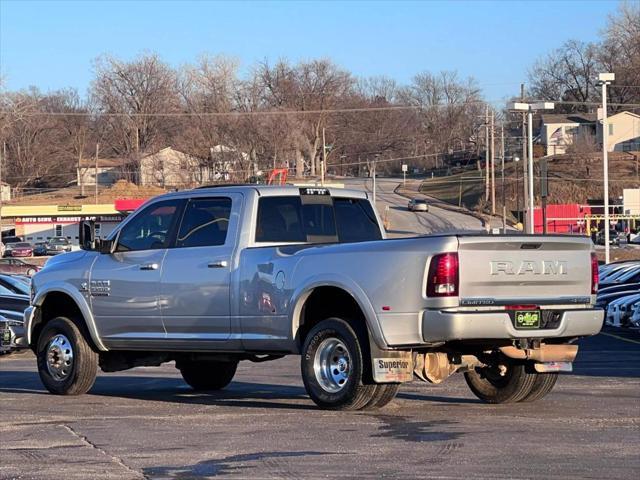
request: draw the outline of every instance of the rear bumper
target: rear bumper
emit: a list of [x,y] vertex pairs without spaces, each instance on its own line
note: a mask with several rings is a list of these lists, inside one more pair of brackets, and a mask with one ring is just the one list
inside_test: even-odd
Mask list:
[[422,316],[422,334],[424,341],[431,342],[461,340],[488,339],[546,338],[577,337],[595,335],[601,330],[604,318],[604,311],[600,309],[588,309],[586,310],[568,310],[563,313],[558,327],[554,329],[524,330],[515,329],[508,313],[496,312],[449,312],[433,310],[426,310]]

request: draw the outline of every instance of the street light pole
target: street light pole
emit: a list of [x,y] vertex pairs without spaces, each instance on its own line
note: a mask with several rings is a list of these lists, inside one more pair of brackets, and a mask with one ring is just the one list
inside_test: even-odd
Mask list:
[[608,144],[607,140],[608,134],[607,101],[607,93],[606,86],[615,80],[615,73],[600,73],[599,78],[602,88],[602,137],[604,181],[604,218],[605,256],[605,264],[610,263],[610,238],[609,231],[610,227],[609,204],[609,185],[608,162]]
[[494,119],[495,115],[492,109],[490,122],[491,134],[491,197],[491,203],[492,215],[496,215],[495,194],[496,187],[495,182],[495,140]]
[[531,234],[535,233],[534,222],[534,193],[533,164],[533,130],[532,126],[533,120],[533,111],[530,105],[529,107],[528,112],[528,169],[529,191],[528,220],[528,233]]
[[504,123],[502,123],[501,128],[501,179],[502,201],[502,207],[503,233],[506,233],[506,206],[505,183],[505,173],[504,169],[505,163],[504,133]]
[[508,106],[509,110],[523,111],[527,111],[528,129],[528,177],[529,195],[527,209],[527,233],[533,234],[535,230],[534,225],[534,199],[533,162],[533,112],[537,110],[550,110],[554,108],[554,103],[550,102],[541,102],[532,104],[521,102],[511,102]]

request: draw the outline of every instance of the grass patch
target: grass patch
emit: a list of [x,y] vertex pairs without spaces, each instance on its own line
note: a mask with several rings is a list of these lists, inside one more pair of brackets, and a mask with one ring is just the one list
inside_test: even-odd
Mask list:
[[473,210],[484,193],[484,181],[481,172],[475,171],[468,171],[462,173],[444,177],[438,177],[423,181],[419,188],[420,192],[434,197],[447,203],[457,206],[461,206]]

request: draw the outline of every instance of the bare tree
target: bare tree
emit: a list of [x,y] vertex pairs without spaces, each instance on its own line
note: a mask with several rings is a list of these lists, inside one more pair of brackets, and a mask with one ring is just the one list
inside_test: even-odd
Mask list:
[[176,122],[169,114],[179,112],[176,73],[155,54],[145,54],[130,62],[125,62],[109,56],[98,57],[95,64],[95,78],[91,87],[91,94],[99,113],[111,114],[105,120],[106,133],[111,153],[123,157],[139,159],[140,153],[151,150],[163,144]]
[[[529,73],[529,80],[533,97],[540,99],[581,103],[593,101],[597,98],[597,90],[595,86],[597,75],[601,68],[598,57],[598,45],[591,43],[587,43],[574,40],[569,40],[535,64]],[[568,112],[586,112],[590,108],[585,105],[568,103],[557,105],[556,110]]]
[[[619,7],[617,12],[609,17],[608,24],[604,32],[604,38],[599,53],[599,58],[604,70],[616,73],[616,82],[609,88],[612,103],[640,103],[640,89],[636,86],[640,85],[640,5],[636,2],[622,2]],[[618,111],[622,108],[614,105],[613,109]]]

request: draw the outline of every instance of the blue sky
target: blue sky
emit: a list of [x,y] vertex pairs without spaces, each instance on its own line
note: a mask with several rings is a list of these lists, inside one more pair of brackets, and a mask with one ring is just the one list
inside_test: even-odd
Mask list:
[[166,61],[175,66],[194,61],[201,53],[224,54],[237,58],[245,70],[259,60],[285,58],[293,61],[318,57],[329,57],[355,74],[362,76],[385,75],[404,83],[420,71],[457,70],[461,76],[474,76],[489,100],[496,101],[519,90],[519,82],[526,80],[526,70],[537,58],[571,38],[593,41],[605,26],[607,15],[615,11],[618,4],[614,1],[535,1],[491,2],[473,1],[421,2],[301,2],[121,1],[56,1],[0,0],[0,72],[10,90],[34,85],[45,91],[72,86],[84,94],[92,77],[92,60],[105,52],[128,60],[145,51],[157,52]]

